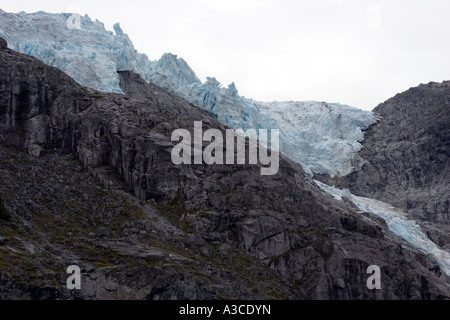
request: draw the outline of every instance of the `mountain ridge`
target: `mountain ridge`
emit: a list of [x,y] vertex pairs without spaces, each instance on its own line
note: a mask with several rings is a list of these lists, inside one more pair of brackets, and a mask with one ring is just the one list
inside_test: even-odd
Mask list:
[[[48,66],[32,57],[3,48],[0,52],[0,73],[2,81],[0,96],[0,133],[2,169],[0,173],[3,183],[0,190],[5,206],[11,213],[11,220],[1,223],[0,253],[4,256],[0,277],[2,298],[65,299],[134,299],[209,299],[228,298],[251,299],[272,298],[295,299],[450,299],[450,288],[447,278],[432,261],[387,230],[382,221],[370,215],[363,216],[345,202],[337,201],[319,189],[299,164],[281,155],[279,173],[274,176],[259,176],[259,165],[200,165],[176,166],[170,160],[170,133],[180,126],[192,131],[193,120],[202,120],[206,128],[216,128],[223,131],[227,127],[205,112],[129,71],[119,72],[125,95],[100,92],[81,86],[57,69]],[[75,263],[82,266],[84,283],[80,292],[72,293],[65,288],[65,266]],[[381,266],[382,290],[369,290],[366,286],[366,269],[371,263]],[[90,172],[98,179],[96,184],[86,172]],[[17,150],[26,150],[31,156]]]
[[[379,119],[370,112],[335,103],[315,102],[314,101],[265,103],[239,96],[236,86],[233,82],[224,88],[215,77],[208,77],[204,83],[198,80],[194,72],[183,59],[171,54],[166,54],[158,61],[150,61],[146,55],[137,53],[130,39],[117,24],[115,28],[116,34],[106,30],[101,22],[91,20],[88,16],[80,17],[80,28],[67,28],[67,21],[72,14],[47,14],[43,13],[27,14],[12,14],[0,11],[0,35],[7,40],[11,48],[19,52],[33,55],[45,63],[59,68],[68,74],[81,84],[100,91],[121,93],[117,71],[130,70],[140,75],[147,81],[159,85],[172,93],[209,112],[220,121],[236,129],[280,129],[280,148],[282,152],[301,164],[309,175],[324,173],[331,175],[345,175],[355,169],[359,169],[362,164],[357,152],[361,147],[361,142],[364,137],[362,132]],[[267,105],[274,107],[283,105],[288,112],[275,117],[267,109]],[[299,117],[298,105],[307,117]],[[345,138],[339,138],[340,131],[345,130]],[[318,126],[311,126],[310,121],[319,121]],[[338,129],[333,131],[321,129],[327,127]],[[282,119],[292,119],[292,124]],[[332,112],[323,113],[328,107]]]

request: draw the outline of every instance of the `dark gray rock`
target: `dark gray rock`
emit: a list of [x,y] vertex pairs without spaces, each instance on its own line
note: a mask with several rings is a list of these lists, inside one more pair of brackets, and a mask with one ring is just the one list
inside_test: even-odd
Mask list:
[[[227,128],[204,111],[127,71],[119,73],[125,95],[101,93],[82,87],[58,70],[47,66],[35,59],[4,49],[0,54],[0,150],[2,163],[0,192],[12,215],[12,225],[4,229],[25,239],[11,246],[16,255],[2,249],[3,270],[12,276],[0,278],[0,296],[8,298],[43,298],[120,299],[269,299],[438,299],[450,297],[448,279],[427,257],[393,235],[378,220],[363,216],[347,203],[337,201],[322,191],[297,163],[280,156],[280,171],[274,176],[260,176],[260,165],[174,165],[171,160],[171,134],[174,129],[183,128],[193,131],[193,122],[202,120],[204,129],[215,128],[223,132]],[[67,292],[61,289],[61,270],[75,260],[82,267],[85,283],[81,292]],[[382,268],[383,288],[377,291],[368,290],[366,268],[373,263]],[[108,240],[91,237],[102,226],[108,226],[110,234]],[[48,277],[23,270],[48,270]],[[53,279],[58,283],[51,285],[41,279]],[[18,257],[22,258],[15,265],[7,262]],[[19,244],[35,249],[34,255]],[[68,160],[73,156],[80,161]]]
[[110,234],[110,230],[106,227],[102,227],[100,228],[96,231],[95,236],[99,238],[105,237],[108,238]]
[[7,49],[7,42],[4,38],[0,37],[0,50]]

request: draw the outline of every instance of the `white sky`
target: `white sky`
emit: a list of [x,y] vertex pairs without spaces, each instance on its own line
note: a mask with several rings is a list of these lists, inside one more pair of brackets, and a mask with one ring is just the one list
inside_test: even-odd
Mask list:
[[151,60],[158,60],[164,52],[170,52],[184,58],[202,81],[208,76],[213,76],[225,86],[234,81],[241,95],[261,101],[286,100],[312,100],[342,103],[369,110],[396,94],[421,83],[450,80],[450,0],[229,0],[147,0],[143,1],[45,0],[0,0],[0,8],[8,12],[35,12],[41,10],[48,12],[76,12],[104,22],[107,29],[111,30],[114,23],[119,22],[124,32],[128,34],[138,51],[147,54]]

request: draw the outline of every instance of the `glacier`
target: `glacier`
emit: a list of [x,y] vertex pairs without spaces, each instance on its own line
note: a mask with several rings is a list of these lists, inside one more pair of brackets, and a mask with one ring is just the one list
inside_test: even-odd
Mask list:
[[206,110],[220,121],[237,130],[257,129],[280,129],[280,151],[291,159],[300,163],[307,174],[345,175],[363,166],[363,160],[357,155],[364,137],[363,131],[378,121],[379,117],[371,112],[335,103],[309,101],[259,102],[239,95],[234,82],[225,87],[214,77],[207,77],[205,82],[201,81],[185,60],[170,53],[166,53],[157,61],[150,61],[147,55],[136,51],[130,38],[123,31],[118,23],[113,26],[114,32],[106,30],[103,23],[97,20],[92,21],[88,15],[78,16],[79,25],[75,27],[67,24],[74,15],[70,13],[53,14],[42,12],[30,13],[8,13],[0,9],[0,36],[7,40],[9,48],[36,57],[45,63],[60,69],[83,85],[100,91],[121,93],[117,71],[132,70],[149,82],[154,83],[183,98],[193,104]]
[[[214,77],[207,77],[205,82],[201,81],[185,60],[171,53],[165,53],[158,61],[151,61],[146,54],[137,52],[127,34],[125,34],[118,23],[113,26],[114,32],[106,30],[103,23],[91,20],[89,16],[77,16],[79,23],[76,27],[68,25],[69,20],[75,16],[70,13],[49,14],[44,12],[28,13],[8,13],[0,9],[0,36],[6,39],[9,48],[35,57],[47,64],[59,68],[81,84],[100,91],[121,93],[117,71],[130,70],[138,74],[147,81],[158,85],[198,107],[203,108],[220,121],[237,130],[260,129],[278,129],[280,133],[279,150],[288,157],[300,163],[307,174],[344,175],[360,168],[365,162],[356,154],[361,148],[365,130],[380,120],[379,115],[343,104],[312,101],[284,101],[262,102],[240,96],[234,82],[225,87]],[[384,219],[392,232],[412,244],[435,261],[446,274],[450,276],[450,253],[439,249],[424,233],[415,221],[407,219],[404,213],[383,202],[353,195],[347,189],[341,190],[316,181],[319,186],[337,199],[348,198],[362,211],[371,212]]]
[[429,256],[430,259],[435,262],[446,275],[450,276],[450,253],[439,248],[422,230],[416,221],[407,218],[405,213],[398,209],[388,204],[378,200],[353,195],[348,189],[341,190],[333,186],[329,186],[316,180],[314,180],[319,187],[332,195],[335,199],[342,200],[343,197],[346,197],[362,211],[372,213],[384,219],[389,229],[399,237],[405,240],[418,249]]

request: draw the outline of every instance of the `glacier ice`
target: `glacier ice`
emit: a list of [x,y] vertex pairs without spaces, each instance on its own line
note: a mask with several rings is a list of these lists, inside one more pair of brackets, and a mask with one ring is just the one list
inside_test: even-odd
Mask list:
[[290,158],[304,165],[305,171],[311,175],[315,173],[323,173],[345,175],[362,166],[363,161],[357,154],[361,147],[360,141],[364,138],[362,130],[374,123],[377,119],[373,114],[349,106],[331,103],[308,101],[310,102],[285,102],[259,103],[261,126],[280,129],[280,149]]
[[[260,102],[240,96],[234,82],[224,87],[213,77],[208,77],[203,83],[184,60],[171,53],[166,53],[157,61],[150,61],[147,55],[137,52],[128,36],[123,31],[117,22],[113,27],[114,33],[106,30],[103,24],[97,20],[93,22],[87,15],[77,17],[79,24],[76,28],[68,26],[67,21],[74,16],[70,13],[52,14],[41,12],[29,14],[23,12],[15,14],[3,12],[0,8],[0,36],[7,40],[9,48],[35,57],[46,63],[62,70],[81,84],[101,91],[121,93],[117,71],[132,70],[149,82],[154,83],[183,98],[193,104],[206,110],[213,116],[237,130],[260,129],[280,129],[280,151],[295,161],[299,162],[308,174],[345,175],[362,166],[363,160],[357,155],[364,137],[363,131],[380,119],[378,115],[342,104],[310,101]],[[317,182],[319,186],[337,198],[347,197],[362,210],[371,212],[385,219],[390,230],[432,257],[446,274],[450,275],[450,254],[438,248],[422,231],[417,223],[408,219],[399,211],[384,203],[375,200],[354,196],[347,190],[340,190]]]
[[81,84],[101,91],[121,93],[117,71],[130,70],[140,75],[145,79],[162,87],[197,106],[205,109],[220,121],[229,125],[235,129],[280,129],[280,151],[292,159],[300,163],[308,174],[345,175],[362,165],[362,161],[357,154],[360,148],[364,130],[377,121],[377,117],[373,113],[344,105],[321,102],[260,102],[240,96],[234,82],[224,88],[214,77],[208,77],[205,82],[200,81],[186,62],[181,58],[169,53],[164,54],[158,61],[150,61],[147,56],[136,51],[130,39],[123,31],[118,23],[114,25],[114,33],[105,29],[103,23],[91,20],[87,15],[79,18],[79,28],[67,28],[67,20],[73,16],[69,13],[51,14],[43,12],[28,14],[23,12],[16,14],[3,12],[0,8],[0,36],[6,39],[10,48],[36,57],[46,63],[61,69]]
[[315,180],[317,185],[338,200],[342,200],[342,197],[346,197],[362,211],[372,213],[384,219],[389,229],[399,237],[404,239],[427,255],[440,266],[441,270],[446,274],[450,276],[450,253],[441,249],[432,241],[428,238],[416,221],[408,219],[402,211],[384,202],[368,198],[356,196],[350,193],[348,189],[341,190],[337,188],[330,186]]

